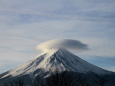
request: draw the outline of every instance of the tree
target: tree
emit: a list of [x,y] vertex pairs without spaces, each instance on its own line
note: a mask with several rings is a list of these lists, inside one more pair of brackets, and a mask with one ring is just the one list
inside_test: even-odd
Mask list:
[[8,86],[5,82],[4,85],[4,86]]
[[18,79],[19,80],[9,82],[5,82],[4,85],[5,86],[24,86],[24,82],[23,81]]
[[37,75],[34,80],[33,83],[33,85],[31,86],[44,86],[44,80],[38,75]]
[[22,80],[19,79],[13,83],[16,84],[18,86],[23,86],[24,84],[24,82]]
[[97,76],[97,80],[95,80],[95,83],[99,86],[104,86],[106,84],[107,80],[107,76],[105,75],[101,75],[103,76]]

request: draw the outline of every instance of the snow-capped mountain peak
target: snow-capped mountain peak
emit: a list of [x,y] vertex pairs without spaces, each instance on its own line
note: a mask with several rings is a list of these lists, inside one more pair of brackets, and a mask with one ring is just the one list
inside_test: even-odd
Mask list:
[[46,74],[46,77],[50,72],[54,72],[56,71],[60,72],[67,71],[71,71],[85,73],[91,72],[99,74],[105,74],[110,72],[108,71],[107,71],[98,67],[95,66],[83,60],[77,56],[73,54],[67,50],[61,48],[56,50],[53,49],[48,52],[44,53],[36,58],[35,58],[24,64],[16,68],[11,70],[6,74],[1,77],[0,78],[4,78],[8,76],[14,76],[12,77],[19,76],[20,76],[28,74],[32,77],[33,76],[35,76],[42,73],[42,74]]

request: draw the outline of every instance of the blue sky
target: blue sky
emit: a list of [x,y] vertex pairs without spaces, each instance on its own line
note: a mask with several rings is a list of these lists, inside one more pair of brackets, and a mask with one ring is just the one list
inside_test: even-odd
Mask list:
[[115,9],[114,11],[115,5],[115,0],[0,0],[0,73],[4,72],[8,70],[26,62],[41,53],[37,51],[36,52],[35,48],[37,45],[43,42],[54,39],[73,39],[78,40],[88,45],[89,49],[88,51],[85,51],[81,53],[77,53],[77,55],[91,63],[109,70],[115,71],[115,62],[114,64],[115,58]]

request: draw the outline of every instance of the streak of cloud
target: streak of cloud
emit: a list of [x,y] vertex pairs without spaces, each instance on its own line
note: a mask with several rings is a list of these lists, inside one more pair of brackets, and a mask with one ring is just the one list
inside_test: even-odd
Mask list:
[[14,9],[4,8],[0,8],[0,11],[5,12],[3,11],[10,12],[18,14],[26,14],[36,16],[46,16],[52,18],[66,19],[73,20],[84,20],[95,21],[93,20],[98,21],[102,21],[107,22],[114,21],[114,19],[100,18],[102,17],[92,16],[94,17],[90,16],[86,16],[76,15],[67,15],[65,14],[63,15],[50,12],[45,12],[33,10],[27,9],[17,9],[19,10]]

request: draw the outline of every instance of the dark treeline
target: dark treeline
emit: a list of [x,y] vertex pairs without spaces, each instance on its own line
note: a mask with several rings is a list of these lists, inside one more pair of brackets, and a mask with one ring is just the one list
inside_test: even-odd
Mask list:
[[5,81],[4,86],[24,86],[24,82],[22,80],[18,79],[19,80],[15,80],[10,82],[6,82]]
[[79,73],[75,73],[65,72],[61,73],[55,72],[57,73],[52,73],[50,77],[44,78],[43,78],[38,75],[35,79],[32,86],[105,86],[105,85],[107,81],[107,76],[102,75],[104,76],[100,76],[96,75],[95,77],[95,80],[92,79],[92,82],[91,79],[89,81],[87,76],[84,77],[84,74]]
[[[66,72],[59,73],[57,72],[53,72],[49,77],[45,78],[41,77],[43,76],[37,75],[33,81],[30,86],[112,86],[110,85],[106,85],[106,82],[108,82],[108,76],[104,75],[101,75],[101,76],[94,74],[96,75],[92,74],[86,75],[82,73]],[[14,81],[4,83],[4,86],[29,86],[27,85],[26,85],[24,81],[20,79],[16,79],[18,80],[12,80]],[[95,75],[95,78],[92,78],[92,76],[94,77]]]

